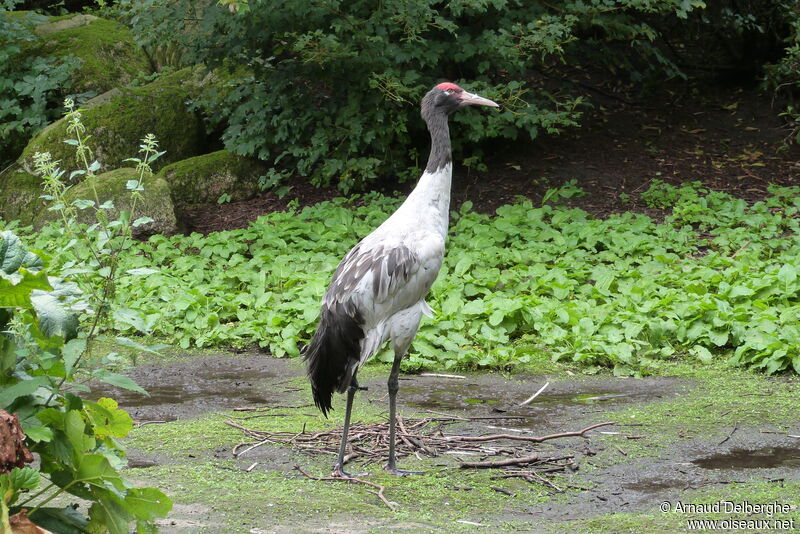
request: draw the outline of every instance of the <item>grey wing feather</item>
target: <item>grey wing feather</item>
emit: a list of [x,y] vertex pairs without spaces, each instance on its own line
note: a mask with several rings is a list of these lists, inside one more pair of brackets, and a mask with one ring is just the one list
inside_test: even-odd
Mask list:
[[409,248],[403,245],[397,245],[389,247],[380,244],[367,248],[362,243],[358,243],[345,257],[339,265],[333,276],[330,286],[325,296],[324,302],[336,301],[340,302],[350,296],[363,280],[367,273],[372,273],[372,287],[373,297],[376,302],[384,301],[396,292],[399,285],[408,281],[409,277],[419,268],[418,258]]

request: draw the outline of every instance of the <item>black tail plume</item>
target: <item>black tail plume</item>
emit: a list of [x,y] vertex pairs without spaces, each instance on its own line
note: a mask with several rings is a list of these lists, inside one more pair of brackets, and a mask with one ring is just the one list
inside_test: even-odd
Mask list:
[[360,342],[364,336],[362,316],[352,305],[337,303],[330,308],[322,305],[320,322],[314,335],[306,348],[304,356],[307,366],[307,374],[310,380],[315,404],[326,417],[332,406],[332,396],[334,391],[344,392],[350,384],[352,377],[350,369],[353,363],[360,359]]

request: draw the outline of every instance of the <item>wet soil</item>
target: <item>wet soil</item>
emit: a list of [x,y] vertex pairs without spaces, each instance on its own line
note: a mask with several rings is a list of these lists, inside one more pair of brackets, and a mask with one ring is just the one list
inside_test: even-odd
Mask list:
[[[658,448],[658,455],[630,455],[625,452],[626,442],[608,441],[612,435],[644,438],[657,435],[660,429],[629,422],[592,431],[586,438],[569,438],[552,441],[537,449],[566,449],[577,456],[579,484],[587,490],[511,513],[506,519],[527,522],[571,521],[616,512],[653,512],[655,504],[676,499],[688,490],[751,480],[775,481],[800,479],[800,440],[784,433],[765,433],[755,420],[750,427],[722,428],[723,435],[690,436],[667,447]],[[465,374],[463,379],[416,375],[402,377],[399,396],[400,414],[409,415],[447,414],[472,419],[447,428],[460,434],[515,433],[539,435],[580,429],[599,421],[618,421],[615,412],[628,407],[646,407],[651,403],[673,400],[701,385],[685,380],[667,377],[646,378],[517,376],[509,378],[495,373]],[[165,365],[143,365],[128,373],[152,395],[145,397],[113,388],[94,391],[114,396],[138,423],[186,419],[245,406],[258,409],[279,408],[314,413],[307,388],[297,386],[305,371],[298,360],[273,359],[261,353],[239,356],[219,355],[198,357]],[[284,446],[264,445],[237,460],[243,470],[256,461],[266,470],[290,471],[300,455]],[[198,507],[179,507],[167,522],[176,532],[192,532],[189,526],[212,518]],[[357,402],[377,405],[381,411],[387,403],[385,376],[361,380],[369,389],[358,394]],[[168,455],[131,451],[131,467],[147,467],[170,463]],[[518,405],[548,380],[551,385],[526,407]],[[213,451],[216,458],[231,459],[229,447]],[[436,464],[456,468],[455,460],[450,458]],[[336,410],[344,408],[339,395],[333,403]]]
[[140,365],[127,374],[145,388],[149,396],[105,384],[93,384],[91,397],[96,398],[107,396],[113,397],[139,423],[158,421],[173,421],[211,412],[227,410],[249,404],[267,405],[280,401],[283,388],[275,386],[285,379],[285,365],[281,360],[260,356],[239,359],[223,356],[208,357],[179,362],[168,365]]

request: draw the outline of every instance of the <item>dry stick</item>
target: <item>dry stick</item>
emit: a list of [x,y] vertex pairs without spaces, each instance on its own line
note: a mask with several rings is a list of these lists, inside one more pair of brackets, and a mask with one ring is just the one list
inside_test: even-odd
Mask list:
[[539,390],[526,400],[519,404],[517,405],[520,406],[524,406],[529,404],[538,396],[548,387],[550,383],[546,382]]
[[512,492],[504,488],[496,486],[490,486],[491,489],[497,492],[502,493],[509,496],[513,497],[516,495]]
[[724,439],[720,442],[719,441],[718,445],[721,445],[728,441],[733,435],[737,430],[739,428],[736,426],[734,426],[729,435]]
[[273,443],[273,440],[266,438],[268,439],[263,439],[263,440],[248,447],[239,453],[234,456],[239,457],[250,451],[267,443]]
[[293,468],[309,479],[321,481],[343,481],[351,483],[357,483],[376,488],[377,491],[366,490],[379,497],[384,504],[392,511],[396,512],[396,507],[389,502],[383,494],[385,487],[359,478],[327,477],[317,477],[309,474],[302,469],[299,465],[295,465]]
[[462,468],[490,468],[514,465],[524,465],[542,460],[538,454],[534,454],[529,456],[513,458],[490,462],[462,462],[460,466]]
[[540,475],[536,472],[531,470],[531,474],[538,479],[543,483],[551,487],[556,491],[562,494],[564,490],[560,488],[556,485],[550,481]]
[[751,242],[750,240],[747,240],[739,249],[732,254],[731,258],[734,258],[748,246]]
[[429,377],[447,378],[456,379],[463,379],[467,378],[465,376],[457,375],[446,374],[432,373],[422,373],[418,376]]
[[152,424],[165,424],[170,422],[171,421],[159,420],[155,420],[151,421],[145,421],[136,423],[136,426],[139,427]]
[[592,425],[584,429],[579,431],[559,433],[540,437],[523,436],[508,434],[500,434],[484,436],[447,436],[451,440],[459,440],[471,442],[486,441],[505,439],[538,443],[549,440],[567,437],[580,437],[590,430],[604,426],[615,424],[615,422],[604,422]]
[[447,417],[453,419],[451,420],[469,421],[469,419],[464,417],[456,416],[447,413],[439,412],[431,410],[425,410],[426,412],[431,413],[438,415]]

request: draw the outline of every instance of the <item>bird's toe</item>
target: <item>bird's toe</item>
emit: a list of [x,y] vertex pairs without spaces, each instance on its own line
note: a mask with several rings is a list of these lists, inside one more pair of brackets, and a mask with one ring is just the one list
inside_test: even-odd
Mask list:
[[413,471],[397,469],[396,467],[391,467],[387,465],[384,466],[384,470],[396,476],[400,476],[402,477],[414,475],[421,475],[425,473],[422,471]]
[[358,478],[368,476],[369,474],[368,472],[360,473],[350,473],[344,470],[341,465],[336,465],[333,470],[331,476],[337,478]]

